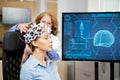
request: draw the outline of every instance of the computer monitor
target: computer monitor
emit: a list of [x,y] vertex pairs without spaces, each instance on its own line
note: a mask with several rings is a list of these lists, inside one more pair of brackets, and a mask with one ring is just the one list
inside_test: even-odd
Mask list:
[[120,12],[66,12],[62,13],[62,54],[63,52],[62,59],[65,60],[72,60],[77,61],[75,60],[84,61],[117,61],[115,62],[120,61]]
[[26,23],[31,21],[31,9],[29,8],[21,8],[7,7],[3,7],[2,10],[2,21],[3,25],[12,25],[20,23]]

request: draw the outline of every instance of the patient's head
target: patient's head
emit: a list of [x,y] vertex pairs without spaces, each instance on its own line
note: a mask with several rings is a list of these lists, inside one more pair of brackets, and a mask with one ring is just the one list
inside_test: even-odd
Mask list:
[[30,47],[32,50],[33,51],[36,49],[40,49],[46,51],[48,51],[52,49],[52,40],[50,34],[51,34],[51,30],[47,25],[43,25],[45,24],[41,22],[42,23],[35,25],[37,24],[32,25],[29,29],[27,33],[24,35],[25,41]]

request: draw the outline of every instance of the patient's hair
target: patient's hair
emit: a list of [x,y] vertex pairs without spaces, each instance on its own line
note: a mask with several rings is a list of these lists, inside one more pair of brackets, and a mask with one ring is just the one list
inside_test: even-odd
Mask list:
[[32,51],[28,44],[26,44],[26,46],[24,50],[24,53],[22,57],[21,65],[27,60],[32,52]]

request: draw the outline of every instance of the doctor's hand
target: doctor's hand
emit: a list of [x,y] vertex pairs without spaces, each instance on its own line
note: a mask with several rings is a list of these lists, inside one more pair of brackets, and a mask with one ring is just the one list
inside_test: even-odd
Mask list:
[[24,32],[25,34],[30,27],[32,23],[33,22],[28,22],[30,23],[22,23],[17,25],[17,27],[20,31],[21,33]]

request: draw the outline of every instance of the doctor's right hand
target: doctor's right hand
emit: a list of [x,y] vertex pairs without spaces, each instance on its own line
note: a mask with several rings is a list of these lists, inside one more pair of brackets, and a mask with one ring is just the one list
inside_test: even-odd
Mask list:
[[17,27],[20,31],[21,33],[24,32],[25,34],[30,27],[32,23],[33,22],[28,22],[30,23],[22,23],[17,25]]

